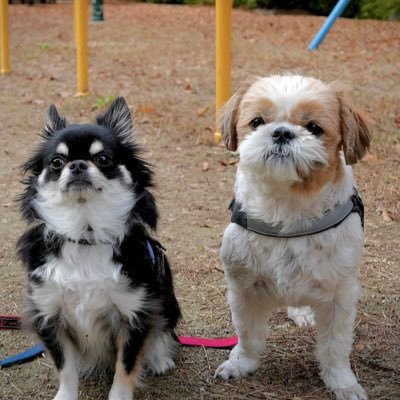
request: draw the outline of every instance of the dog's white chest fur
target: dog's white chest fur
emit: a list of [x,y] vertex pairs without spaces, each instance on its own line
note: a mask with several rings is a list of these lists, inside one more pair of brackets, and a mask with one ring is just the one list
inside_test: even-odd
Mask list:
[[145,291],[143,287],[135,289],[129,286],[128,279],[120,272],[121,266],[113,261],[113,253],[112,246],[107,244],[93,245],[81,245],[74,243],[66,242],[62,247],[59,257],[52,257],[41,267],[35,271],[35,275],[42,279],[44,283],[34,289],[32,296],[35,304],[40,304],[42,308],[40,312],[48,318],[60,314],[65,321],[84,341],[83,346],[97,346],[101,343],[107,346],[106,341],[110,340],[109,333],[120,326],[123,319],[133,324],[135,313],[141,309],[145,295]]
[[242,284],[249,288],[253,286],[257,290],[266,294],[277,302],[277,306],[286,305],[297,306],[306,305],[319,300],[328,300],[332,295],[339,280],[347,276],[352,276],[360,261],[362,242],[362,231],[357,214],[353,214],[339,227],[335,230],[330,230],[318,235],[300,238],[280,239],[266,237],[246,230],[235,224],[230,224],[225,232],[221,255],[225,264],[230,265],[230,274],[240,274]]

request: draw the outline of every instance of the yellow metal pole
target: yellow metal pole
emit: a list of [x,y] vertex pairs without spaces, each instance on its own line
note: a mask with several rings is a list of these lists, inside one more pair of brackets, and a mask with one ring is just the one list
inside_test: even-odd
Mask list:
[[77,55],[77,86],[78,90],[77,95],[80,96],[88,95],[88,0],[74,0],[75,27],[75,31]]
[[[233,0],[216,0],[216,114],[218,115],[219,110],[230,97],[231,93],[231,38],[232,14]],[[214,141],[218,144],[221,140],[221,134],[217,127],[214,137]]]
[[11,71],[10,67],[9,52],[9,32],[8,9],[8,0],[0,0],[0,43],[1,61],[0,74],[7,74]]

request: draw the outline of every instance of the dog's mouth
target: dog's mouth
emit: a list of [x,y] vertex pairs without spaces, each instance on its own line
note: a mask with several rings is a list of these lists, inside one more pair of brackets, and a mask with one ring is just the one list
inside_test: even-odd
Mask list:
[[280,145],[275,145],[268,149],[264,157],[265,161],[282,160],[293,160],[293,157],[290,145],[286,144],[278,144]]
[[93,186],[92,182],[86,178],[81,178],[75,177],[70,180],[67,184],[67,190],[70,191],[86,191],[92,188]]

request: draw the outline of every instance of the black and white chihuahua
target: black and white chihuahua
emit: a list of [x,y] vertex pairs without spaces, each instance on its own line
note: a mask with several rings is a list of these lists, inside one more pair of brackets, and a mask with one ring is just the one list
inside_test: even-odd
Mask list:
[[152,185],[152,172],[147,163],[141,159],[139,147],[131,138],[133,132],[131,115],[124,98],[117,98],[105,113],[97,117],[96,124],[68,124],[53,105],[49,109],[43,134],[44,140],[34,155],[23,167],[27,174],[26,188],[20,197],[22,214],[31,226],[18,242],[19,255],[27,267],[29,281],[24,323],[34,330],[48,350],[59,373],[60,385],[55,400],[78,400],[79,377],[100,371],[114,371],[114,377],[108,400],[131,400],[144,367],[158,375],[175,366],[173,359],[178,345],[174,329],[180,317],[180,309],[174,293],[171,271],[162,247],[154,238],[158,216],[154,198],[148,190]]

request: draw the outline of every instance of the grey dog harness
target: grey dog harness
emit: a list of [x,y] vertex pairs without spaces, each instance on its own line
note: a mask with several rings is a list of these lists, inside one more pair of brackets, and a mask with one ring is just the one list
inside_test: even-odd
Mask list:
[[339,204],[324,213],[322,217],[313,221],[311,225],[307,228],[296,230],[282,232],[282,223],[270,224],[261,220],[249,218],[246,213],[242,208],[241,204],[237,202],[234,197],[229,207],[232,213],[231,218],[231,222],[235,223],[250,231],[266,236],[281,238],[292,238],[306,236],[316,234],[338,226],[342,222],[352,213],[355,212],[359,214],[361,221],[362,227],[364,227],[364,208],[362,200],[354,187],[354,193],[345,203]]

